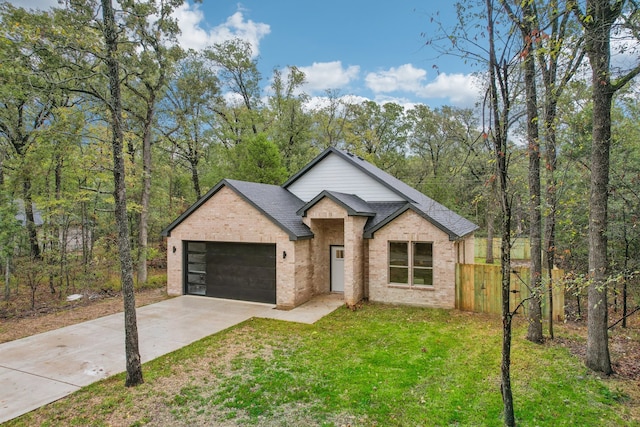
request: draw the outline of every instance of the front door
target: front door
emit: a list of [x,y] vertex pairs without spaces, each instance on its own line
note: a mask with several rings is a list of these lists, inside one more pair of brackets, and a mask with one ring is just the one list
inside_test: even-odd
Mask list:
[[331,284],[331,292],[344,292],[344,246],[330,246],[331,256],[330,266]]

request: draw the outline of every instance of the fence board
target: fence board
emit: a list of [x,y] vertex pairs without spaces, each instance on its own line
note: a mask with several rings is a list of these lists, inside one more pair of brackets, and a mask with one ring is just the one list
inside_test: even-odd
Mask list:
[[[527,260],[531,258],[529,238],[520,237],[512,241],[511,256],[511,260]],[[487,238],[475,237],[474,240],[474,256],[477,258],[486,258],[487,244]],[[493,238],[493,250],[494,258],[499,262],[501,249],[501,238]]]
[[[456,269],[456,308],[465,311],[485,313],[501,314],[501,291],[502,281],[501,269],[499,265],[476,264],[457,264]],[[523,299],[528,298],[530,294],[529,290],[530,278],[529,267],[513,267],[511,276],[510,310],[514,310]],[[552,276],[554,285],[553,290],[553,309],[555,322],[564,320],[564,289],[557,285],[563,274],[563,270],[553,269]],[[548,320],[548,293],[544,292],[542,300],[543,317]],[[527,315],[528,301],[519,308],[518,313]],[[543,284],[546,290],[548,283],[548,272],[543,270]]]

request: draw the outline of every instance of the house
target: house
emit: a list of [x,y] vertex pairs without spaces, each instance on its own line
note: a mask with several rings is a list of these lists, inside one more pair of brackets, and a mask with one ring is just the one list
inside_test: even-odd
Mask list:
[[335,148],[328,148],[281,186],[224,179],[162,231],[167,238],[168,256],[168,294],[173,295],[189,294],[272,303],[282,309],[290,309],[307,301],[315,295],[332,292],[343,293],[346,304],[353,305],[364,299],[389,303],[451,308],[455,306],[455,263],[473,263],[476,225],[359,157]]

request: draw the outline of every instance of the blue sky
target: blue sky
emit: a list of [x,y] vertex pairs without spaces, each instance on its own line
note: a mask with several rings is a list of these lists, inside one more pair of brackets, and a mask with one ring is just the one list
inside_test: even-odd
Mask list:
[[[340,95],[353,95],[381,102],[393,101],[406,105],[423,103],[436,107],[444,104],[471,107],[477,99],[479,90],[469,74],[472,70],[458,59],[450,57],[439,57],[425,45],[425,38],[420,35],[434,31],[429,19],[437,12],[445,21],[455,19],[452,2],[444,2],[436,8],[423,0],[400,0],[377,2],[361,0],[325,0],[312,2],[301,0],[246,0],[241,2],[224,0],[204,0],[201,4],[187,3],[176,12],[182,32],[179,40],[184,47],[198,49],[235,37],[243,38],[252,44],[265,84],[269,82],[273,69],[295,65],[306,73],[307,82],[304,91],[313,97],[322,97],[327,89],[338,90]],[[11,0],[14,4],[29,8],[44,8],[57,5],[57,0]]]
[[281,0],[273,1],[249,0],[241,2],[220,0],[206,0],[201,4],[185,6],[178,14],[183,30],[183,44],[201,47],[224,38],[239,36],[251,42],[257,54],[263,77],[270,78],[273,69],[294,65],[303,70],[307,78],[306,92],[313,96],[322,96],[327,89],[337,89],[342,95],[355,95],[382,102],[389,100],[404,104],[425,103],[434,106],[445,104],[461,106],[472,106],[479,92],[469,74],[471,70],[460,61],[445,57],[439,57],[427,47],[421,34],[430,32],[430,17],[438,11],[445,20],[454,18],[453,3],[440,7],[440,11],[429,7],[429,2],[414,0],[400,0],[380,2],[357,0],[327,0],[311,2],[296,0]]

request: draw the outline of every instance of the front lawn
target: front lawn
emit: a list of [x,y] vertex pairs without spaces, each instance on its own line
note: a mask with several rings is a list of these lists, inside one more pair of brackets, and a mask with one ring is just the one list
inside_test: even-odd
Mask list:
[[[254,319],[149,363],[144,366],[145,384],[134,389],[125,389],[122,375],[94,384],[66,398],[13,421],[7,425],[112,425],[116,426],[167,425],[189,426],[200,425],[227,426],[245,425],[268,426],[498,426],[502,424],[499,374],[501,327],[500,318],[460,312],[366,304],[354,312],[343,307],[312,326],[272,320]],[[591,373],[563,347],[555,344],[535,345],[524,340],[525,325],[518,325],[514,331],[512,377],[517,424],[524,426],[614,426],[640,425],[637,420],[630,419],[625,395]]]

